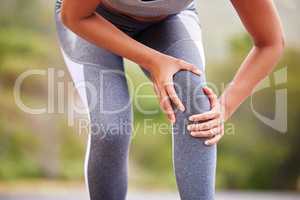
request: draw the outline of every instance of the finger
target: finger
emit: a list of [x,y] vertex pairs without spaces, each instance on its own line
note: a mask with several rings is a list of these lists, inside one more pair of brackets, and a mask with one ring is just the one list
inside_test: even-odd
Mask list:
[[208,130],[218,126],[222,123],[221,122],[219,119],[213,119],[215,120],[206,121],[208,122],[199,123],[191,124],[187,126],[187,129],[190,131],[199,131]]
[[196,74],[197,75],[201,75],[202,73],[202,72],[199,68],[194,65],[183,60],[181,60],[179,61],[182,68],[183,69],[190,71]]
[[209,130],[203,131],[195,131],[191,132],[191,135],[194,137],[200,137],[211,138],[217,135],[222,133],[223,129],[222,131],[222,126],[218,126],[218,127],[213,128]]
[[161,90],[160,91],[161,95],[161,99],[160,103],[163,110],[164,110],[168,117],[171,122],[174,123],[175,121],[175,115],[172,108],[171,103],[167,94],[165,90],[163,89]]
[[165,86],[167,93],[171,100],[176,106],[179,110],[184,111],[185,109],[185,108],[178,96],[176,92],[173,84],[169,84]]
[[223,132],[220,134],[218,134],[211,138],[206,140],[204,143],[206,144],[204,145],[209,145],[207,146],[213,145],[219,142],[223,135],[224,135]]
[[213,119],[215,120],[206,121],[208,122],[199,123],[191,124],[187,126],[187,129],[190,131],[199,131],[208,130],[218,126],[221,124],[219,119]]
[[210,138],[215,136],[216,135],[221,133],[221,126],[208,130],[204,131],[192,131],[191,134],[193,137],[199,137]]
[[175,115],[174,115],[168,110],[167,109],[165,105],[165,103],[161,102],[160,101],[160,106],[165,114],[166,114],[168,119],[171,123],[175,123]]
[[204,92],[208,97],[212,108],[215,107],[218,101],[217,95],[208,87],[203,87],[203,90]]
[[211,120],[217,118],[218,118],[222,115],[218,112],[210,111],[203,113],[190,116],[189,119],[189,120],[194,121],[204,121]]
[[158,98],[160,99],[160,95],[161,97],[160,92],[158,88],[158,85],[155,83],[153,83],[153,85],[154,91]]

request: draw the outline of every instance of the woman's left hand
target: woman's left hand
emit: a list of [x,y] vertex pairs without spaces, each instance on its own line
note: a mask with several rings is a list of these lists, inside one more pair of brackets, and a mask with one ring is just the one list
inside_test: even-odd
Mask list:
[[189,120],[194,122],[194,124],[187,125],[187,129],[191,132],[192,137],[207,138],[204,143],[207,145],[211,145],[215,144],[221,139],[224,134],[224,120],[220,103],[219,102],[217,96],[211,89],[207,87],[203,87],[203,89],[204,93],[208,96],[211,106],[211,110],[207,112],[190,116]]

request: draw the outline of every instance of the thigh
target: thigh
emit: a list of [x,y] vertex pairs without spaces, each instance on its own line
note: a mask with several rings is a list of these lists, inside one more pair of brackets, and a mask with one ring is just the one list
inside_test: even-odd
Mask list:
[[83,102],[89,110],[89,115],[91,122],[91,126],[95,125],[97,129],[111,130],[120,128],[121,120],[131,121],[131,108],[127,80],[125,76],[123,60],[121,57],[102,48],[100,48],[78,36],[66,27],[64,25],[61,20],[60,13],[56,13],[56,27],[62,53],[67,67],[77,90]]
[[[202,42],[202,33],[199,18],[196,11],[194,7],[190,7],[190,8],[180,12],[179,14],[171,15],[164,20],[149,27],[145,30],[140,32],[135,38],[135,39],[144,44],[154,49],[167,54],[171,54],[172,56],[196,62],[200,68],[204,67],[205,60]],[[186,49],[187,47],[181,45],[186,43],[190,43],[189,44],[188,48],[191,48],[191,44],[192,42],[192,49]],[[193,59],[197,57],[197,60]]]
[[109,68],[119,68],[123,65],[121,57],[95,45],[80,37],[74,33],[63,24],[61,20],[61,13],[57,12],[55,15],[56,27],[57,34],[61,48],[68,57],[69,58],[76,63],[92,65],[98,65],[100,64]]
[[[171,56],[184,60],[193,64],[198,67],[201,71],[205,72],[205,58],[202,37],[200,22],[194,6],[175,15],[170,16],[161,22],[153,25],[138,35],[136,39],[142,43],[154,49]],[[200,77],[188,71],[181,71],[176,73],[174,77],[175,88],[179,96],[187,107],[186,114],[196,113],[202,112],[209,109],[209,103],[207,98],[203,93],[200,87],[206,84],[206,78],[204,72]],[[149,76],[148,72],[144,70],[145,74]]]

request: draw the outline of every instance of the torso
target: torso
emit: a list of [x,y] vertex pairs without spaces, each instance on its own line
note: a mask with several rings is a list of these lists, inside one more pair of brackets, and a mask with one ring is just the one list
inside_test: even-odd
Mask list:
[[158,21],[163,19],[167,17],[169,15],[164,15],[152,17],[143,17],[134,15],[127,12],[121,11],[117,9],[114,8],[106,2],[102,2],[101,4],[108,9],[114,12],[117,12],[125,15],[140,21]]
[[[183,10],[194,2],[196,0],[101,0],[101,4],[105,7],[114,12],[120,13],[141,21],[152,21],[161,20],[168,16],[168,15],[175,14]],[[63,0],[57,0],[56,5],[57,9],[59,9]]]
[[160,20],[171,14],[175,14],[183,10],[194,1],[192,0],[102,0],[101,2],[103,6],[107,7],[108,8],[113,11],[121,13],[136,19],[138,20],[147,21]]

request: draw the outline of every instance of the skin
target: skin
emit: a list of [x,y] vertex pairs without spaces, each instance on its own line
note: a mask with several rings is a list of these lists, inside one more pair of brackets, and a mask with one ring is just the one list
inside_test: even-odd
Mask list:
[[[209,98],[211,105],[211,111],[204,113],[190,116],[189,120],[196,122],[187,127],[193,137],[200,137],[207,138],[204,144],[209,145],[216,144],[224,134],[224,122],[230,118],[230,117],[244,100],[251,95],[251,92],[257,84],[267,76],[271,72],[282,55],[284,47],[283,30],[276,9],[272,0],[231,0],[232,4],[253,41],[253,47],[235,75],[231,82],[219,98],[214,93],[211,89],[204,87],[203,90]],[[173,75],[180,70],[188,70],[200,76],[202,72],[195,66],[183,60],[175,58],[159,52],[142,44],[128,36],[117,28],[111,23],[99,15],[94,12],[101,0],[64,0],[61,14],[63,23],[74,32],[83,38],[91,42],[116,54],[131,60],[150,72],[155,91],[159,99],[161,107],[167,115],[169,120],[174,123],[176,119],[171,105],[171,101],[182,111],[184,111],[184,106],[176,94],[173,84]]]
[[[212,110],[206,113],[192,116],[190,118],[191,121],[200,122],[195,126],[189,126],[188,129],[192,131],[195,137],[202,137],[209,138],[204,142],[208,145],[216,144],[221,139],[224,134],[224,121],[228,120],[230,117],[244,100],[251,95],[252,91],[258,83],[266,77],[273,69],[279,60],[284,50],[284,43],[283,30],[276,9],[272,0],[231,0],[232,3],[245,27],[252,38],[253,42],[253,47],[235,75],[232,81],[222,94],[218,100],[216,96],[210,89],[204,89],[209,96],[212,103]],[[203,123],[199,123],[204,119],[209,121]]]

